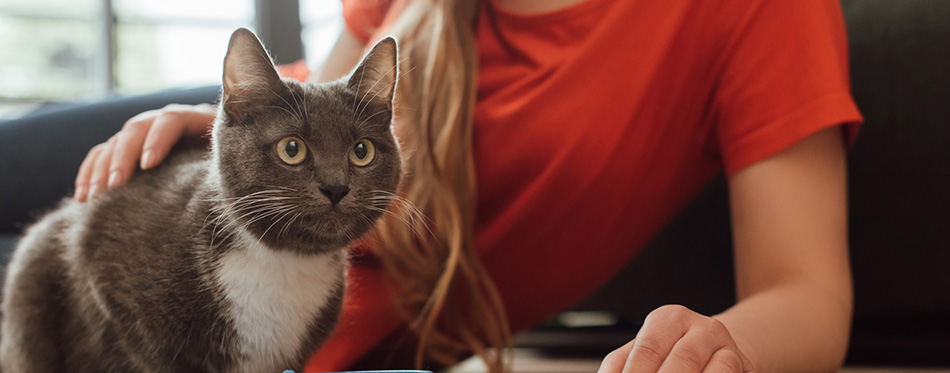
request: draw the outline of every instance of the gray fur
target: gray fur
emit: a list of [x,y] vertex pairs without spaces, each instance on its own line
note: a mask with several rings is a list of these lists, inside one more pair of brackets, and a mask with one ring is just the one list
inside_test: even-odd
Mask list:
[[[159,169],[138,173],[130,182],[82,204],[67,200],[26,231],[9,265],[3,291],[0,366],[4,372],[205,371],[243,371],[257,367],[300,370],[309,355],[330,335],[340,310],[344,285],[345,246],[368,231],[387,206],[400,180],[399,150],[390,127],[397,58],[393,39],[381,41],[350,77],[322,85],[303,84],[278,78],[269,58],[253,34],[243,29],[234,32],[225,62],[224,87],[210,152],[196,149],[177,150]],[[334,269],[324,274],[326,300],[307,324],[305,336],[288,346],[292,351],[263,351],[268,356],[290,356],[282,361],[254,361],[257,351],[246,351],[231,299],[219,273],[228,254],[262,247],[264,256],[290,255],[294,258],[325,258]],[[302,138],[309,153],[304,163],[292,166],[280,161],[274,145],[287,135]],[[347,153],[359,139],[370,139],[376,146],[376,161],[362,168],[348,162]],[[347,186],[350,192],[334,205],[319,189],[330,184]],[[260,289],[265,295],[280,298],[282,289]]]

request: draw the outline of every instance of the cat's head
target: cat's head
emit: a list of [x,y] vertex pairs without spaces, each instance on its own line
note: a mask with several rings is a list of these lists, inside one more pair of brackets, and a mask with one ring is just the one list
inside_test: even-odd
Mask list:
[[392,131],[393,101],[398,70],[396,41],[390,37],[378,42],[349,76],[324,84],[306,84],[280,78],[269,56],[255,35],[245,28],[233,32],[224,62],[223,92],[212,138],[213,159],[218,171],[225,200],[229,202],[232,225],[245,227],[250,235],[275,248],[295,250],[304,253],[339,249],[367,232],[395,195],[401,171],[399,146]]

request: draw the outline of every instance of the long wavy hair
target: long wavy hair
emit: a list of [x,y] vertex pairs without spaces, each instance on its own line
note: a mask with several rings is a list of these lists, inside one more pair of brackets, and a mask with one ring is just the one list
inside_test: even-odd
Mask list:
[[492,373],[506,371],[506,352],[511,344],[511,335],[503,305],[496,287],[473,250],[473,231],[475,215],[475,176],[472,149],[473,116],[476,96],[477,58],[473,33],[478,4],[477,0],[414,0],[404,9],[390,31],[400,41],[401,72],[396,98],[396,114],[400,136],[406,152],[406,182],[400,194],[409,202],[402,207],[413,206],[422,218],[406,218],[405,214],[389,214],[379,223],[376,238],[381,249],[377,251],[388,273],[397,280],[399,300],[411,329],[419,339],[414,365],[421,367],[424,362],[449,365],[472,353],[481,357]]

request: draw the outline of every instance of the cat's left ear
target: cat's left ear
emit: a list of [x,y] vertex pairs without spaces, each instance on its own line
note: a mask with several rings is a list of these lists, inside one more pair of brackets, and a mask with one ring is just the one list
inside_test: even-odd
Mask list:
[[282,87],[282,82],[270,57],[259,40],[253,32],[244,28],[239,28],[232,34],[224,62],[222,104],[229,115],[239,117],[258,103],[264,103],[272,96],[278,94]]
[[347,85],[356,92],[360,101],[370,101],[384,104],[391,109],[395,91],[398,72],[398,60],[397,41],[392,37],[386,37],[378,42],[367,54],[351,75]]

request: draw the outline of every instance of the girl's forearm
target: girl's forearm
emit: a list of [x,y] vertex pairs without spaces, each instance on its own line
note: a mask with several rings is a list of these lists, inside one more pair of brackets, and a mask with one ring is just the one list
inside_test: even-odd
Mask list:
[[348,74],[356,65],[360,60],[365,49],[366,45],[348,29],[345,26],[331,50],[326,60],[311,74],[310,81],[315,83],[332,81]]
[[847,349],[852,313],[852,294],[849,286],[836,288],[819,281],[790,281],[746,297],[728,310],[714,317],[726,325],[741,351],[749,357],[759,372],[835,372],[841,367]]

